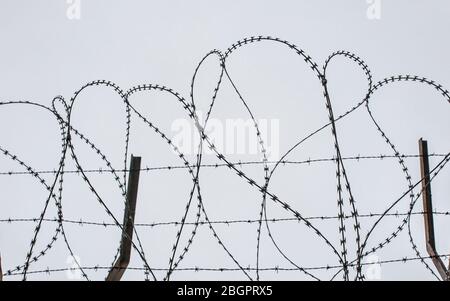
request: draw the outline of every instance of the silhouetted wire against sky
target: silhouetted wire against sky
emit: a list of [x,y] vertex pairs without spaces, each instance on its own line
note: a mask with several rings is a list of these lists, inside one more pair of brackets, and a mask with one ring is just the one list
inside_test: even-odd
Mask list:
[[142,158],[130,265],[124,274],[123,280],[441,280],[425,246],[419,138],[428,140],[435,233],[439,257],[448,264],[450,245],[444,231],[449,222],[449,134],[450,126],[448,62],[449,43],[445,38],[449,23],[450,5],[444,1],[425,2],[351,1],[345,5],[331,1],[305,1],[225,3],[206,1],[169,1],[163,3],[80,1],[40,4],[30,1],[0,3],[1,64],[0,125],[0,247],[4,280],[104,280],[119,255],[131,154]]

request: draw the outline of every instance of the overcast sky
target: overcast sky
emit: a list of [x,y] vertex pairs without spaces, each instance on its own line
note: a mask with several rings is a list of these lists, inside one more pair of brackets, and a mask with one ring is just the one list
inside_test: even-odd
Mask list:
[[[368,65],[375,81],[394,75],[405,74],[425,76],[449,89],[450,45],[447,32],[450,27],[450,3],[444,0],[348,1],[138,1],[84,0],[78,1],[32,0],[2,0],[0,4],[0,102],[26,100],[50,106],[54,96],[61,95],[68,101],[85,83],[102,79],[112,81],[125,90],[140,84],[159,84],[172,88],[188,100],[192,76],[199,61],[212,49],[224,51],[239,39],[259,35],[277,37],[290,41],[306,52],[321,68],[327,57],[336,50],[347,50],[360,56]],[[258,121],[268,125],[261,133],[281,155],[303,138],[326,123],[328,118],[320,82],[305,62],[289,48],[276,43],[262,42],[241,47],[227,58],[227,70]],[[431,86],[415,83],[394,83],[376,92],[371,100],[373,115],[402,154],[418,154],[418,138],[428,139],[430,153],[449,153],[449,102]],[[24,105],[4,106],[0,107],[0,146],[10,151],[38,171],[57,169],[61,150],[61,140],[58,122],[46,111]],[[93,87],[80,94],[73,109],[72,124],[98,146],[117,169],[122,169],[126,124],[124,103],[110,87]],[[338,213],[334,162],[321,163],[279,166],[270,183],[270,190],[305,216],[334,216]],[[381,213],[408,189],[408,185],[396,159],[344,161],[359,214]],[[227,168],[203,168],[200,177],[202,196],[209,218],[214,221],[257,219],[262,198],[260,192]],[[181,221],[193,180],[185,169],[141,172],[137,205],[136,223]],[[325,243],[301,223],[288,221],[270,225],[278,245],[293,262],[302,267],[338,265],[338,258]],[[74,252],[83,267],[111,266],[122,233],[117,227],[65,224],[65,232]],[[38,218],[44,207],[47,191],[30,175],[0,175],[0,219]],[[377,131],[365,108],[361,108],[336,124],[343,156],[394,154]],[[338,58],[331,63],[327,72],[328,86],[335,115],[340,115],[363,99],[368,85],[363,71],[351,60]],[[183,107],[172,95],[152,91],[130,97],[129,102],[170,137],[180,135],[179,125],[188,124],[196,130]],[[65,219],[112,223],[110,218],[78,174],[68,174],[64,176],[63,211]],[[130,154],[141,156],[143,168],[184,164],[163,140],[133,114],[131,125]],[[24,264],[36,222],[0,222],[0,248],[3,272]],[[180,268],[238,268],[204,225],[200,226],[188,253],[180,264]],[[239,223],[229,225],[217,224],[215,229],[225,245],[243,267],[256,267],[256,223]],[[166,269],[178,228],[173,225],[137,228],[149,265],[156,268]],[[249,115],[228,81],[224,80],[211,117],[228,137],[226,121],[249,120]],[[220,71],[218,60],[211,58],[200,69],[195,87],[197,109],[206,114]],[[335,155],[331,131],[328,127],[285,158],[295,161],[331,157]],[[382,264],[378,279],[385,280],[436,280],[419,260],[406,263]],[[92,173],[89,178],[119,221],[123,219],[123,198],[112,175]],[[50,251],[30,267],[30,271],[67,268],[74,265],[63,239],[60,235]],[[382,261],[417,256],[410,245],[407,227],[399,236],[369,259]],[[264,227],[261,239],[260,268],[294,268],[275,248]],[[433,203],[436,211],[449,212],[450,169],[446,167],[432,183]],[[241,272],[175,271],[171,280],[249,279]],[[86,169],[107,168],[95,152],[76,137],[74,143],[81,166]],[[401,224],[402,217],[385,217],[368,242],[367,250],[378,245]],[[435,222],[438,253],[450,253],[450,241],[443,231],[449,226],[449,216],[436,215]],[[311,221],[340,251],[337,219]],[[312,280],[301,271],[265,271],[260,274],[262,280]],[[411,231],[421,255],[426,256],[422,215],[411,216]],[[45,222],[34,251],[37,255],[51,240],[57,226],[55,222]],[[29,274],[29,280],[73,280],[78,274],[62,272]],[[231,161],[261,161],[261,154],[245,150],[226,154]],[[0,172],[23,171],[22,167],[5,156],[0,156]],[[419,159],[405,159],[414,184],[420,179]],[[269,218],[292,218],[278,205],[269,202],[267,209]],[[262,164],[242,168],[259,183],[263,183],[264,173]],[[352,220],[346,222],[350,260],[356,258]],[[143,270],[128,270],[123,277],[128,280],[144,280]],[[86,270],[90,280],[104,280],[107,270]],[[376,220],[372,218],[361,218],[361,232],[364,236]],[[406,212],[410,205],[406,197],[391,211]],[[312,272],[317,278],[330,279],[337,270]],[[133,251],[130,267],[143,268],[138,254]],[[180,243],[181,249],[186,245],[192,226],[186,226]],[[45,218],[56,217],[55,204],[50,202]],[[221,163],[213,154],[205,154],[204,163]],[[431,157],[430,163],[433,168],[443,157]],[[188,216],[189,222],[195,219],[195,203]],[[74,162],[68,158],[66,169],[75,169]],[[164,273],[155,270],[156,279],[162,280]],[[421,198],[413,211],[422,211]],[[55,175],[42,174],[50,183]],[[195,152],[186,156],[194,164]],[[22,276],[9,276],[4,280],[17,280]],[[346,198],[345,213],[351,214]]]

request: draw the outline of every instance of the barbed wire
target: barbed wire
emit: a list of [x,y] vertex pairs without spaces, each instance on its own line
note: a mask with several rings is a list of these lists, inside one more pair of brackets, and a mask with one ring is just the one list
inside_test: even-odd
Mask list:
[[[57,222],[61,221],[64,223],[74,224],[82,226],[86,225],[107,227],[110,226],[116,226],[116,223],[107,223],[103,221],[99,222],[91,221],[85,221],[81,218],[77,219],[62,219],[54,218],[52,219],[44,218],[43,222]],[[406,212],[400,213],[398,212],[385,214],[381,213],[375,213],[359,214],[358,217],[363,218],[373,218],[382,216],[399,218],[405,216],[422,216],[428,212],[420,211],[418,212]],[[212,224],[222,224],[226,225],[241,224],[248,224],[259,223],[259,219],[237,219],[233,220],[214,220],[209,222]],[[136,222],[134,224],[135,227],[146,227],[169,226],[177,226],[181,223],[177,221],[167,221],[163,222],[143,223]],[[5,223],[9,224],[19,222],[38,222],[39,218],[5,218],[0,219],[0,223]],[[306,216],[305,220],[332,220],[341,218],[340,216]],[[263,219],[263,222],[268,222],[272,223],[293,221],[298,222],[298,219],[294,218],[270,218],[268,219]],[[450,216],[450,211],[433,211],[432,214],[438,216]],[[208,224],[207,221],[198,221],[199,226]],[[197,225],[197,222],[185,222],[185,225]],[[342,218],[347,219],[349,219],[353,217],[350,215],[346,215]]]
[[[169,170],[185,170],[192,181],[183,213],[178,222],[174,221],[134,224],[132,246],[142,262],[142,268],[131,268],[142,270],[146,279],[158,280],[154,271],[166,271],[163,280],[169,280],[173,272],[187,270],[180,267],[197,234],[198,226],[208,226],[212,236],[236,267],[219,268],[219,271],[233,270],[242,272],[248,280],[260,280],[260,272],[272,269],[260,267],[261,239],[265,228],[268,237],[278,253],[291,267],[286,269],[300,271],[310,279],[321,280],[313,272],[320,269],[303,266],[294,261],[280,245],[271,227],[275,222],[296,221],[305,226],[332,254],[339,264],[333,266],[337,271],[331,279],[342,273],[343,280],[365,280],[362,271],[364,257],[390,244],[408,225],[408,236],[416,257],[431,274],[439,279],[433,268],[424,260],[430,257],[421,255],[410,226],[411,217],[425,214],[419,211],[413,211],[416,203],[422,192],[415,193],[414,189],[425,180],[414,182],[406,162],[407,158],[419,158],[421,155],[401,153],[374,116],[370,99],[383,86],[401,81],[409,81],[427,85],[434,88],[450,103],[450,94],[442,85],[424,77],[405,75],[387,77],[375,83],[368,65],[359,56],[347,51],[336,51],[329,56],[321,67],[303,50],[288,41],[268,36],[254,36],[237,41],[224,52],[215,49],[207,53],[198,64],[191,81],[189,101],[171,88],[155,84],[142,84],[124,90],[111,81],[99,80],[89,82],[76,91],[68,102],[61,96],[55,97],[50,106],[28,101],[12,101],[0,102],[0,106],[27,106],[46,111],[57,123],[61,139],[61,154],[57,169],[36,170],[16,154],[0,145],[0,151],[6,158],[17,164],[20,170],[0,171],[1,176],[29,175],[43,186],[47,194],[42,210],[38,218],[0,218],[0,223],[36,222],[30,245],[23,264],[7,270],[5,275],[21,275],[25,281],[28,274],[43,273],[30,270],[30,266],[46,255],[61,235],[71,256],[75,258],[64,228],[64,224],[94,225],[106,227],[111,226],[123,230],[123,226],[88,176],[92,174],[103,174],[112,176],[116,184],[114,189],[121,196],[126,211],[127,174],[133,170],[127,168],[132,117],[136,117],[164,141],[181,162],[180,165],[154,166],[138,169],[145,172]],[[278,43],[298,55],[317,78],[322,86],[325,108],[328,115],[327,122],[299,140],[277,161],[268,161],[267,149],[254,111],[233,79],[227,66],[227,59],[242,47],[261,43]],[[321,216],[305,216],[292,206],[292,202],[279,197],[270,188],[272,176],[280,166],[313,164],[322,162],[335,163],[337,215]],[[78,96],[95,87],[111,88],[123,101],[125,129],[123,151],[123,167],[114,166],[106,154],[85,134],[72,125],[73,108],[78,102]],[[206,129],[217,100],[218,93],[225,80],[229,83],[252,122],[262,160],[256,161],[232,162],[220,151]],[[241,220],[214,220],[209,217],[207,207],[201,193],[201,168],[227,168],[261,195],[258,219]],[[405,191],[381,213],[370,213],[362,214],[358,213],[359,199],[352,189],[351,178],[346,168],[347,161],[396,159],[405,178]],[[197,128],[200,138],[195,159],[191,160],[161,129],[142,112],[133,107],[131,100],[134,95],[151,92],[164,93],[174,98]],[[349,60],[361,68],[367,79],[367,92],[363,99],[338,117],[334,115],[332,98],[328,91],[327,68],[339,57]],[[365,108],[372,123],[392,153],[388,154],[343,156],[340,144],[340,136],[336,124],[360,108]],[[63,199],[64,175],[78,175],[104,211],[113,222],[83,221],[64,218]],[[257,224],[254,268],[247,268],[234,254],[218,233],[215,227],[221,224]],[[154,268],[149,263],[150,256],[145,252],[137,228],[158,226],[173,225],[177,228],[167,268]],[[205,119],[200,121],[195,101],[195,86],[197,75],[205,62],[213,57],[219,62],[220,70]],[[329,127],[335,153],[333,157],[302,160],[287,160],[288,156],[302,144]],[[369,238],[382,219],[393,216],[402,218],[400,223],[382,242],[367,250]],[[105,169],[84,168],[81,164],[74,141],[84,143],[106,165]],[[35,250],[43,222],[53,222],[57,224],[50,242],[41,250]],[[338,220],[338,244],[333,243],[329,233],[322,231],[311,221]],[[433,153],[428,156],[442,159],[430,172],[431,181],[437,177],[450,160],[450,153]],[[268,218],[267,201],[271,201],[291,217],[287,218]],[[260,182],[243,170],[243,166],[262,166],[264,179]],[[208,147],[220,163],[210,164],[202,163],[204,151]],[[372,227],[363,235],[360,218],[378,218]],[[390,212],[408,196],[410,200],[408,212]],[[58,218],[46,218],[51,201],[55,202]],[[75,259],[75,263],[85,279],[89,280],[87,272],[94,267],[84,267]],[[110,266],[101,268],[111,270],[119,254],[119,246]],[[68,161],[75,163],[75,169],[65,169]],[[348,239],[350,231],[354,237],[354,247]],[[194,221],[188,220],[188,215],[194,209]],[[435,211],[434,215],[449,215],[444,211]],[[187,241],[183,243],[181,237],[187,233]],[[54,176],[49,179],[43,179],[44,174]],[[46,269],[47,273],[62,269]],[[194,226],[187,232],[185,226]],[[353,276],[350,267],[356,270]],[[395,259],[388,262],[396,262],[401,259]]]
[[[196,165],[169,165],[163,166],[142,167],[138,169],[118,169],[113,171],[116,173],[128,173],[131,171],[137,171],[146,172],[166,170],[171,171],[182,169],[195,168]],[[311,158],[304,160],[295,161],[291,160],[269,161],[266,162],[267,165],[273,165],[277,164],[288,165],[310,165],[316,163],[332,162],[333,164],[336,160],[335,156],[327,158]],[[365,160],[372,160],[377,159],[381,160],[388,159],[396,159],[397,157],[393,155],[383,154],[378,155],[359,155],[343,157],[342,160],[356,161]],[[231,163],[236,166],[257,165],[263,165],[265,162],[257,161],[239,161]],[[20,171],[17,170],[13,171],[1,171],[0,174],[4,176],[11,175],[29,175],[29,171]],[[84,169],[84,173],[92,173],[109,174],[113,172],[100,168],[92,168],[90,169]],[[209,164],[201,164],[199,168],[213,168],[228,167],[228,164],[218,163],[211,163]],[[424,156],[418,154],[400,154],[401,158],[420,158]],[[48,170],[41,170],[35,171],[39,174],[55,174],[59,171],[46,169]],[[80,174],[80,170],[66,170],[59,173],[61,174]],[[428,155],[429,158],[433,157],[442,158],[446,156],[445,154],[432,153]]]
[[[379,260],[375,262],[367,262],[361,263],[361,266],[366,266],[383,265],[397,263],[405,263],[415,261],[420,261],[423,259],[428,259],[439,258],[446,259],[450,258],[450,254],[442,254],[444,255],[419,257],[406,257],[383,260]],[[196,266],[194,267],[185,267],[176,269],[176,272],[233,272],[240,271],[240,268],[220,267],[202,267]],[[258,271],[283,272],[295,272],[299,270],[296,268],[292,268],[279,266],[256,268],[251,266],[243,268],[248,271],[253,271],[260,270]],[[74,271],[75,269],[68,267],[56,268],[52,269],[48,268],[41,270],[28,271],[31,274],[48,274],[60,272]],[[342,266],[329,264],[320,266],[305,267],[304,270],[316,270],[314,271],[327,270],[325,271],[342,268],[340,267]],[[88,266],[84,267],[82,269],[96,271],[107,270],[111,267],[95,265],[97,266]],[[169,271],[170,268],[152,267],[152,271],[161,271],[165,272]],[[133,270],[142,271],[144,268],[136,267],[127,267],[126,270]],[[21,273],[17,273],[11,272],[11,273],[3,276],[10,276],[21,275]],[[355,264],[350,264],[349,267],[355,267]],[[119,266],[117,269],[121,269]]]

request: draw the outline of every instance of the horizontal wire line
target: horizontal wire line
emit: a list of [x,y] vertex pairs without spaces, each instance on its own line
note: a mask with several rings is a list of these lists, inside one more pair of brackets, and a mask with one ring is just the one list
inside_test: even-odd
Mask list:
[[[449,258],[450,254],[442,254],[444,255],[415,257],[405,257],[385,260],[381,260],[376,262],[371,262],[361,263],[362,266],[378,265],[396,263],[404,263],[414,261],[420,261],[426,259],[440,258],[445,259]],[[188,267],[184,268],[178,268],[174,270],[180,272],[184,271],[197,272],[205,271],[206,272],[231,272],[240,271],[240,268],[220,267]],[[56,272],[75,271],[78,269],[68,267],[66,268],[56,268],[52,269],[48,268],[44,270],[27,271],[28,274],[48,274]],[[299,271],[299,268],[291,268],[275,266],[274,267],[258,268],[259,271],[271,271],[275,272],[286,271]],[[328,265],[324,266],[303,267],[304,270],[322,270],[339,269],[343,267],[340,265]],[[98,271],[101,270],[110,270],[112,267],[100,266],[88,266],[81,269],[88,270]],[[22,272],[13,272],[9,273],[6,273],[2,276],[9,276],[22,275]],[[140,267],[127,267],[126,270],[136,270],[141,271],[146,268]],[[164,268],[160,268],[150,267],[155,271],[167,271],[170,269]],[[256,271],[256,267],[242,267],[248,271]],[[349,263],[350,268],[356,266],[356,264]],[[122,268],[118,267],[113,269],[119,270]]]
[[[261,165],[265,164],[272,165],[279,163],[286,165],[301,165],[325,162],[336,162],[335,156],[330,158],[320,158],[297,161],[290,160],[274,161],[269,161],[265,162],[261,161],[246,161],[232,162],[232,164],[237,166],[252,165]],[[148,167],[137,169],[140,171],[146,172],[150,171],[169,170],[196,168],[198,165],[171,165],[167,166],[162,166]],[[354,161],[376,159],[394,159],[399,158],[394,155],[358,155],[356,156],[343,157],[342,160],[352,160]],[[111,174],[113,171],[99,168],[97,169],[83,169],[83,173],[90,173]],[[30,174],[30,171],[1,171],[0,175],[25,175]],[[224,163],[216,164],[203,164],[199,166],[202,168],[209,168],[228,167],[229,164]],[[33,173],[44,174],[56,174],[57,170],[49,170],[33,171]],[[423,156],[417,154],[404,154],[399,156],[402,158],[418,158]],[[65,170],[59,174],[80,174],[81,170]],[[123,173],[138,170],[126,169],[117,169],[113,172],[119,172]],[[435,153],[427,155],[429,157],[445,157],[445,154]]]
[[[98,226],[102,226],[106,227],[111,226],[117,226],[116,224],[112,223],[88,221],[69,219],[62,219],[61,221],[65,223],[84,225]],[[237,220],[225,220],[209,221],[213,224],[226,224],[226,225],[247,223],[245,224],[259,223],[259,219],[241,219]],[[141,223],[135,223],[134,226],[139,227],[150,227],[172,225],[176,226],[181,224],[180,222],[174,221],[169,221],[167,222]],[[38,222],[39,218],[10,218],[6,219],[0,219],[0,223],[32,222]],[[340,216],[312,216],[304,218],[307,220],[325,220],[338,219]],[[263,219],[263,222],[279,222],[298,221],[298,218],[274,218],[270,219]],[[361,214],[357,217],[366,218],[378,217],[383,215],[382,213],[369,213],[367,214]],[[432,215],[450,216],[450,211],[434,211]],[[386,216],[395,217],[408,216],[408,213],[397,213],[384,214]],[[54,218],[52,219],[42,219],[46,222],[58,222],[60,219]],[[423,215],[427,212],[420,211],[422,212],[413,212],[409,215]],[[208,221],[199,221],[198,225],[207,225]],[[191,222],[185,222],[184,225],[196,225],[198,223]],[[352,218],[352,215],[345,215],[344,218],[347,219]]]

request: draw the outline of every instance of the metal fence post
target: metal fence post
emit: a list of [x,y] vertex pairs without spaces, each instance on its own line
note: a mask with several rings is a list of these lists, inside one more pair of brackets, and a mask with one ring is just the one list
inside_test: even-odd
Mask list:
[[107,277],[105,281],[119,281],[127,268],[130,261],[135,214],[139,180],[141,157],[134,157],[132,154],[131,158],[126,199],[126,203],[124,216],[120,249],[120,255]]
[[427,141],[420,138],[419,143],[420,164],[422,183],[422,191],[423,207],[424,215],[425,235],[427,252],[428,252],[442,279],[448,281],[449,277],[448,270],[439,256],[436,250],[434,230],[433,213],[432,203],[431,188],[429,165],[428,148]]

